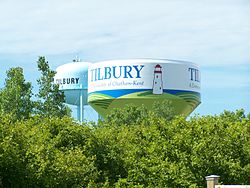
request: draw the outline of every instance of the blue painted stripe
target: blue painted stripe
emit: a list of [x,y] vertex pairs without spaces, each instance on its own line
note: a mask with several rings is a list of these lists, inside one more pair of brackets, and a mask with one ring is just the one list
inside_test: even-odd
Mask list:
[[164,89],[163,92],[171,94],[185,93],[194,93],[198,95],[200,95],[200,93],[198,92],[192,91],[182,90],[178,90]]
[[[89,96],[91,94],[102,94],[107,95],[112,97],[117,98],[121,96],[137,92],[148,91],[152,91],[152,89],[122,89],[118,90],[110,90],[98,91],[90,93],[89,92]],[[192,91],[180,90],[174,90],[168,89],[164,89],[163,92],[166,93],[172,94],[174,95],[180,93],[194,93],[198,95],[200,95],[200,93]]]

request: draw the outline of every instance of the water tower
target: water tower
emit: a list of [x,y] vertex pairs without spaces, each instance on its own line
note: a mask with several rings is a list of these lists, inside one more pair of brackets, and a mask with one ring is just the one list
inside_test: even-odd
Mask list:
[[171,101],[175,114],[189,115],[200,103],[200,73],[198,65],[190,62],[164,59],[130,59],[126,60],[117,60],[105,61],[91,64],[89,67],[88,76],[88,103],[104,118],[115,108],[121,108],[128,104],[141,105],[143,104],[146,108],[151,109],[155,101],[161,102],[165,100]]
[[77,118],[81,123],[84,119],[84,105],[87,105],[87,101],[88,81],[88,68],[90,64],[89,62],[82,62],[78,60],[73,60],[73,62],[69,63],[59,66],[56,70],[56,74],[54,80],[56,84],[59,84],[59,89],[63,91],[64,91],[66,102],[67,104],[76,105],[77,107]]

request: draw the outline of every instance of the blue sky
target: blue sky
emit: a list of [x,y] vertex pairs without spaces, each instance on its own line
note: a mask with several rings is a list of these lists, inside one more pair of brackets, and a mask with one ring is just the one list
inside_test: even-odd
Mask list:
[[111,0],[107,1],[99,0],[76,0],[72,1],[60,0],[50,0],[37,1],[27,0],[23,1],[13,0],[0,0],[0,87],[3,87],[6,72],[9,68],[19,66],[24,69],[26,80],[32,81],[35,93],[37,91],[36,80],[39,76],[36,67],[37,56],[45,56],[53,69],[60,65],[70,62],[77,54],[82,60],[93,62],[110,59],[133,58],[165,58],[191,61],[200,65],[202,73],[202,104],[195,110],[194,114],[220,114],[224,109],[231,110],[243,108],[250,113],[250,0],[244,0],[135,0]]

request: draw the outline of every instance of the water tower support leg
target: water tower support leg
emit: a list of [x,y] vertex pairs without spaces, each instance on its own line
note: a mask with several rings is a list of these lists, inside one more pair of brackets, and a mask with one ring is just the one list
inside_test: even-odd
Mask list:
[[80,122],[82,123],[83,122],[84,114],[84,110],[83,97],[83,90],[81,90],[80,93]]
[[77,120],[80,121],[80,106],[81,105],[77,106]]

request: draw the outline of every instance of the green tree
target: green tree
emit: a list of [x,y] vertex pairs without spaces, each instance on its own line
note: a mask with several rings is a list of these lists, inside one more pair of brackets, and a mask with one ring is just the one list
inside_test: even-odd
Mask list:
[[25,121],[9,122],[9,115],[0,115],[0,187],[66,187],[87,187],[89,183],[93,187],[97,182],[98,172],[95,166],[95,156],[90,153],[89,147],[93,147],[92,143],[94,140],[90,128],[86,126],[82,126],[75,122],[70,118],[66,117],[62,118],[46,118],[39,116],[34,116]]
[[139,124],[143,121],[148,119],[147,118],[149,114],[148,110],[143,106],[138,107],[134,105],[128,105],[123,108],[119,109],[117,108],[112,111],[107,117],[104,124],[109,125],[117,126],[122,125],[134,125]]
[[[183,117],[174,117],[170,121],[164,117],[160,117],[151,112],[146,115],[142,115],[142,108],[127,107],[120,112],[116,109],[118,116],[114,116],[110,121],[101,121],[99,125],[91,127],[89,123],[82,126],[69,117],[49,117],[33,116],[27,120],[12,122],[9,114],[0,114],[0,187],[105,187],[157,188],[167,187],[192,188],[205,187],[205,176],[213,174],[221,175],[220,181],[224,184],[250,184],[250,120],[245,115],[243,109],[232,112],[226,111],[220,115],[196,117],[192,117],[187,120]],[[135,120],[128,122],[130,117]]]
[[[95,132],[98,145],[96,152],[97,159],[97,163],[101,170],[102,176],[108,178],[111,185],[118,187],[205,187],[205,182],[204,177],[211,174],[217,174],[221,176],[221,181],[225,184],[250,184],[250,147],[249,140],[250,136],[249,121],[245,116],[243,110],[239,110],[235,112],[226,112],[216,116],[194,117],[187,121],[184,117],[175,117],[170,121],[165,118],[155,116],[151,113],[150,117],[144,117],[150,120],[148,125],[141,123],[144,121],[138,121],[130,126],[124,123],[120,124],[105,122],[103,126],[97,127]],[[117,120],[113,119],[113,122],[120,122],[122,118],[130,115],[123,110],[123,116],[119,116]]]
[[7,77],[5,81],[5,86],[0,92],[0,109],[1,113],[5,113],[13,115],[12,116],[12,120],[17,120],[26,119],[31,115],[33,107],[33,103],[31,99],[32,95],[32,87],[30,82],[26,82],[24,77],[23,70],[22,68],[18,67],[16,68],[12,68],[8,71],[7,72]]
[[174,118],[175,114],[173,106],[171,101],[169,100],[164,100],[161,102],[157,101],[153,103],[153,107],[151,113],[151,115],[156,117],[157,118],[163,118],[168,121],[172,120]]
[[144,105],[138,106],[140,107],[130,104],[128,105],[123,108],[119,109],[118,108],[113,110],[107,117],[104,124],[113,125],[136,125],[140,124],[149,125],[150,120],[154,119],[154,120],[158,121],[157,120],[162,118],[167,121],[169,121],[173,119],[175,114],[174,113],[174,109],[170,100],[165,100],[161,102],[154,102],[152,108],[152,110],[148,110]]
[[64,104],[65,100],[65,97],[63,92],[59,90],[59,85],[55,84],[53,82],[56,72],[50,69],[49,65],[45,58],[46,57],[39,57],[38,61],[37,62],[38,66],[38,70],[41,72],[41,76],[37,81],[37,82],[39,86],[39,92],[37,95],[39,98],[36,105],[36,113],[43,116],[48,117],[54,117],[54,116],[58,117],[62,117],[70,114],[70,111],[68,107]]

